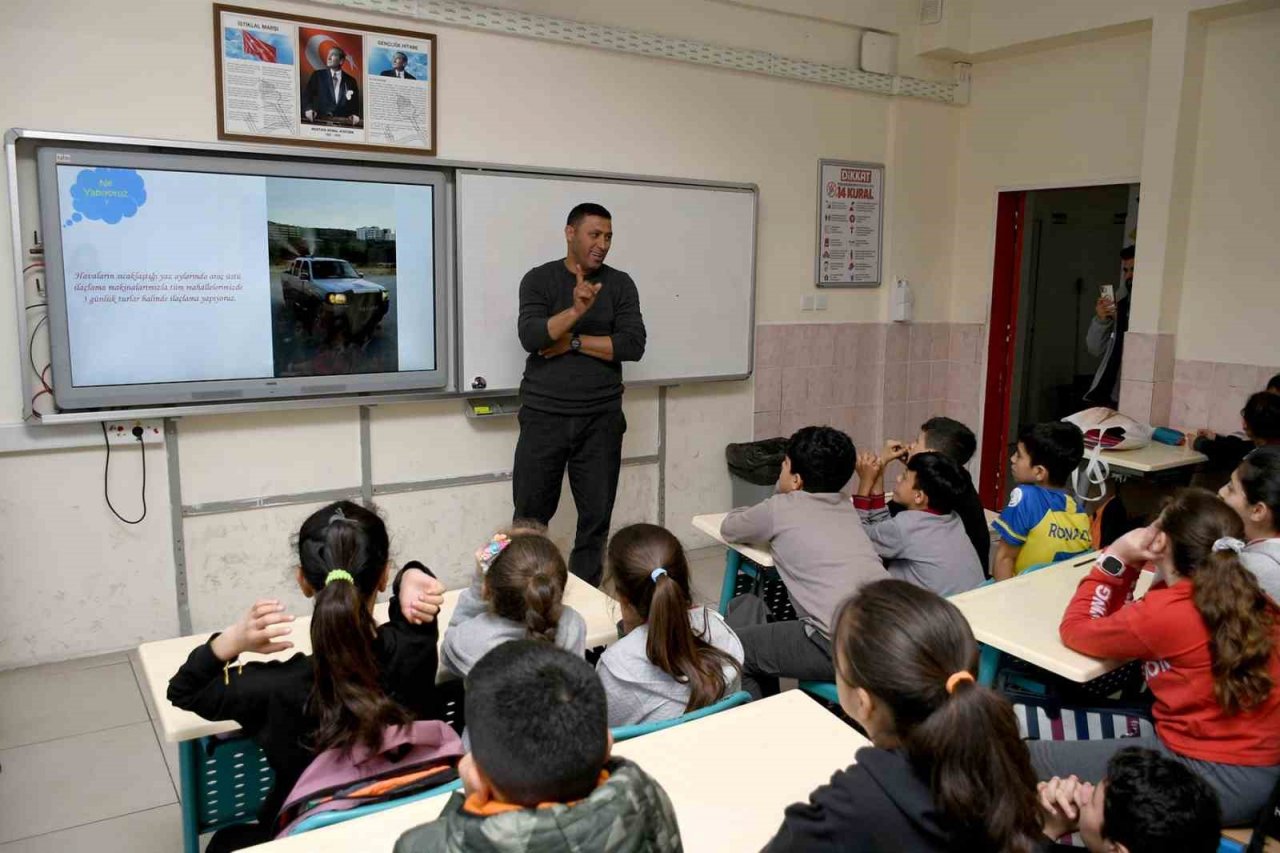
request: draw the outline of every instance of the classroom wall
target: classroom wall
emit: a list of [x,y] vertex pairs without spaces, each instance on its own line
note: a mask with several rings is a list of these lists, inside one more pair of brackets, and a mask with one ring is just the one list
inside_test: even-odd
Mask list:
[[[898,162],[903,173],[937,159],[923,174],[946,176],[956,118],[953,107],[920,103],[894,117],[885,97],[673,62],[372,16],[367,21],[433,31],[441,38],[440,154],[449,158],[757,182],[761,190],[757,279],[759,318],[776,323],[801,320],[801,293],[812,292],[812,234],[818,157]],[[0,455],[6,500],[28,524],[6,525],[0,537],[7,592],[0,620],[0,669],[130,646],[176,632],[168,492],[160,448],[149,451],[147,522],[129,529],[111,519],[102,501],[102,452],[89,432],[83,448]],[[206,0],[120,0],[103,16],[85,0],[24,0],[8,4],[0,44],[13,67],[38,68],[56,54],[60,72],[36,75],[0,93],[0,123],[9,126],[204,140],[215,138],[210,8]],[[178,423],[182,500],[186,505],[359,486],[358,412],[346,409],[183,418]],[[291,587],[288,537],[314,505],[302,504],[189,517],[182,523],[193,625],[200,630],[223,626],[257,595],[284,595],[301,606]],[[693,514],[730,503],[722,447],[753,435],[752,382],[674,388],[667,399],[667,520],[690,547],[707,543],[687,522]],[[489,473],[509,469],[515,424],[477,424],[463,418],[459,401],[373,408],[370,419],[375,484]],[[474,544],[510,515],[510,483],[497,483],[385,495],[376,500],[389,516],[399,558],[422,558],[454,583],[463,579]],[[945,190],[928,196],[929,214],[919,219],[910,209],[926,201],[923,187],[907,178],[893,197],[886,221],[899,230],[892,251],[903,262],[936,251],[929,243],[948,231]],[[0,423],[18,421],[21,411],[13,302],[0,298]],[[653,464],[624,467],[615,523],[657,518],[658,470]],[[657,390],[634,389],[627,395],[627,457],[658,454]],[[827,320],[878,322],[883,318],[883,291],[832,292]],[[945,320],[948,251],[919,262],[920,275],[941,282],[926,296],[926,311]],[[127,508],[137,499],[136,455],[113,456],[112,493]],[[359,19],[350,9],[262,0],[257,6],[325,17]],[[567,490],[553,533],[567,543],[574,519]],[[39,567],[40,584],[14,583],[18,568]],[[77,617],[71,625],[57,620],[50,601]],[[7,240],[0,247],[0,270],[12,269]]]
[[1186,260],[1178,319],[1171,419],[1174,426],[1230,432],[1240,429],[1239,411],[1249,393],[1261,389],[1270,376],[1280,371],[1280,245],[1275,238],[1280,217],[1280,172],[1275,165],[1276,140],[1280,138],[1280,103],[1274,93],[1280,73],[1280,7],[1209,22],[1207,26],[1199,127],[1186,242]]

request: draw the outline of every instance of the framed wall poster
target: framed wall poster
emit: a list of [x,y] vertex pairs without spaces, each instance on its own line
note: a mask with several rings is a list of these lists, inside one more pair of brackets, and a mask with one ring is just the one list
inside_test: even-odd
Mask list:
[[218,139],[430,154],[436,154],[436,101],[440,77],[435,34],[389,29],[217,4],[213,8],[216,48],[215,57]]
[[882,282],[882,240],[884,207],[885,169],[883,164],[821,159],[818,170],[817,239],[815,257],[814,280],[817,287],[876,287]]

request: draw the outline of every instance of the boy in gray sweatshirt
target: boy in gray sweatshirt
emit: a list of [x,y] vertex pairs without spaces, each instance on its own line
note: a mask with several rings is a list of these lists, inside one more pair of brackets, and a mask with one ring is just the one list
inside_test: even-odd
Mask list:
[[846,434],[829,427],[805,427],[790,438],[775,495],[752,507],[735,509],[723,521],[720,532],[727,542],[766,543],[772,548],[775,567],[786,586],[798,621],[766,623],[767,609],[757,596],[742,595],[730,602],[727,621],[737,634],[745,651],[741,686],[756,698],[778,692],[778,677],[830,681],[834,676],[830,645],[834,616],[839,605],[865,583],[888,577],[852,505],[841,490],[852,477],[857,450]]
[[893,492],[894,501],[906,508],[892,517],[886,505],[883,484],[884,459],[871,452],[860,455],[856,466],[859,482],[854,504],[865,525],[872,543],[892,577],[917,585],[945,597],[974,588],[983,582],[982,567],[959,517],[954,510],[964,491],[965,479],[963,472],[952,460],[937,452],[922,452],[910,456]]

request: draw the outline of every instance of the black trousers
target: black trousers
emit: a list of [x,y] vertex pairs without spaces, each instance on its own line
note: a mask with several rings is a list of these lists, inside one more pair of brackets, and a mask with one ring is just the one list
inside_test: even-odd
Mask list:
[[622,443],[627,421],[621,411],[579,416],[557,415],[521,408],[518,415],[520,432],[515,454],[513,476],[514,516],[549,523],[558,508],[564,474],[567,468],[570,486],[578,514],[575,543],[569,561],[570,572],[598,587],[603,573],[603,561],[620,472]]
[[739,637],[744,649],[744,660],[741,676],[742,687],[755,699],[776,695],[780,691],[779,679],[783,677],[801,680],[834,681],[834,666],[829,642],[819,634],[807,635],[803,622],[796,620],[767,623],[768,608],[760,598],[750,593],[734,597],[729,603],[726,621]]

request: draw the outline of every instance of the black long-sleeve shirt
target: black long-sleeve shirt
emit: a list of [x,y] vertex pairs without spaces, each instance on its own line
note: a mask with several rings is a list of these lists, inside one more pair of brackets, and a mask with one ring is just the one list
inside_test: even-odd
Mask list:
[[635,283],[626,273],[605,265],[587,279],[602,285],[594,303],[571,330],[578,335],[611,337],[615,360],[605,361],[573,350],[548,360],[537,353],[553,343],[546,328],[548,319],[572,306],[576,277],[560,258],[534,268],[525,275],[520,285],[518,331],[522,346],[529,354],[521,387],[521,405],[537,411],[565,415],[585,415],[620,410],[623,390],[621,362],[641,360],[646,347],[646,332]]
[[[315,755],[308,742],[319,724],[307,706],[314,682],[312,657],[301,652],[284,661],[253,662],[227,669],[210,648],[211,640],[196,648],[170,681],[167,695],[171,704],[210,720],[234,720],[263,751],[276,776],[274,786],[257,813],[260,824],[271,825],[284,800]],[[373,649],[380,666],[380,680],[386,692],[419,719],[432,718],[436,713],[434,702],[437,665],[438,626],[435,621],[416,626],[404,619],[398,598],[400,575],[411,567],[431,572],[418,561],[412,561],[396,577],[389,609],[390,621],[378,627]]]

